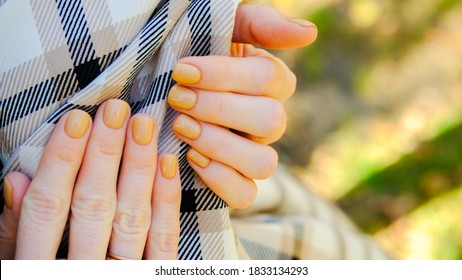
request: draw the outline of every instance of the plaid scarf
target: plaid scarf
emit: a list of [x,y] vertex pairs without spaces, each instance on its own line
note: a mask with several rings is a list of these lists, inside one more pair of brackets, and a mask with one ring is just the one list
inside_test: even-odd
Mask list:
[[[178,259],[229,259],[248,258],[261,259],[336,258],[385,256],[369,239],[359,234],[340,213],[324,202],[319,203],[316,212],[331,213],[332,229],[324,224],[319,228],[309,211],[277,215],[255,215],[262,210],[248,209],[244,219],[237,211],[232,225],[229,208],[222,200],[209,190],[189,166],[185,156],[188,146],[176,138],[171,130],[172,121],[177,113],[168,106],[166,98],[173,83],[171,70],[178,60],[186,56],[229,55],[235,12],[240,0],[141,0],[131,1],[97,0],[0,0],[0,70],[1,116],[0,123],[2,176],[17,169],[32,178],[37,167],[45,145],[57,122],[63,114],[72,109],[82,109],[93,115],[101,103],[112,98],[120,98],[130,103],[133,113],[147,113],[155,118],[159,126],[159,152],[175,153],[179,156],[182,185],[181,228]],[[371,244],[365,255],[349,254],[344,241],[340,242],[343,230],[362,244]],[[68,230],[66,230],[57,257],[66,257]],[[295,190],[286,186],[298,185],[293,181],[278,185],[276,189],[291,193]],[[296,188],[307,199],[301,205],[319,200],[308,192]],[[342,250],[326,250],[321,248],[334,246],[332,242],[341,244]],[[312,236],[315,228],[322,229],[317,239]],[[339,227],[339,220],[344,221],[349,226]],[[334,236],[332,240],[325,240],[326,236]],[[282,195],[278,202],[285,201]]]

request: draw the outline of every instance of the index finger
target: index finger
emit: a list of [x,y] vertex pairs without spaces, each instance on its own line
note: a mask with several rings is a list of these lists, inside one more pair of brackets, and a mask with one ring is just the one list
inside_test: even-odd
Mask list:
[[182,85],[207,90],[219,92],[230,92],[256,96],[267,96],[283,102],[289,98],[294,93],[296,85],[296,78],[294,74],[282,61],[263,50],[253,50],[251,46],[247,45],[245,57],[208,56],[202,57],[187,57],[180,60],[175,66],[173,70],[173,79],[178,83]]

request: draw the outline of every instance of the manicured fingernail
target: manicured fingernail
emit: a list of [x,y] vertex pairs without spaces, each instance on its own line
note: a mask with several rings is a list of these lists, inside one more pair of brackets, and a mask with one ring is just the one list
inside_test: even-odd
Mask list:
[[135,116],[132,123],[132,135],[133,139],[137,144],[142,145],[146,145],[150,143],[151,142],[153,133],[155,128],[155,124],[154,120],[150,117],[146,116]]
[[5,180],[4,178],[3,185],[3,194],[6,208],[12,209],[13,205],[13,190],[11,185],[6,178]]
[[202,168],[206,168],[210,163],[210,159],[207,157],[203,155],[194,149],[192,148],[191,147],[187,153],[187,158]]
[[189,64],[180,63],[176,64],[173,70],[173,78],[177,83],[184,84],[194,84],[200,81],[201,77],[201,73],[199,69],[194,66],[193,66]]
[[84,136],[90,124],[91,120],[91,118],[88,113],[85,112],[81,110],[73,110],[69,115],[66,121],[65,126],[65,131],[68,136],[76,139],[80,138]]
[[173,125],[173,131],[189,139],[193,140],[197,139],[200,135],[201,131],[201,127],[200,124],[190,117],[186,115],[180,115],[176,120]]
[[162,156],[161,163],[161,171],[164,178],[170,179],[174,177],[175,177],[178,164],[178,160],[176,156],[174,155],[169,154],[167,155]]
[[299,25],[303,27],[314,27],[315,25],[313,23],[303,19],[297,18],[287,17],[286,19],[291,22]]
[[117,129],[121,128],[124,124],[129,110],[129,108],[128,104],[124,101],[116,99],[112,99],[114,100],[110,100],[106,103],[105,110],[104,108],[103,120],[106,126],[110,128]]
[[231,43],[231,52],[230,52],[232,57],[244,57],[244,45],[240,43]]
[[177,85],[176,85],[172,87],[168,96],[168,102],[173,108],[188,110],[193,108],[196,103],[197,99],[197,96],[195,92],[187,88]]

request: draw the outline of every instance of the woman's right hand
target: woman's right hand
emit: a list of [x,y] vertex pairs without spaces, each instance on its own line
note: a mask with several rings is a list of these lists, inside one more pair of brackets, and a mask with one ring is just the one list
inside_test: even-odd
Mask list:
[[111,100],[100,106],[93,123],[88,114],[77,109],[65,114],[58,123],[45,149],[38,168],[32,181],[20,172],[9,173],[5,179],[4,188],[6,207],[0,219],[0,259],[55,259],[67,219],[70,218],[69,259],[105,259],[107,253],[129,259],[140,259],[144,257],[150,259],[176,259],[179,236],[179,218],[181,190],[177,158],[172,155],[164,155],[157,157],[157,128],[153,118],[146,115],[136,115],[130,118],[130,108],[126,102],[119,100]]

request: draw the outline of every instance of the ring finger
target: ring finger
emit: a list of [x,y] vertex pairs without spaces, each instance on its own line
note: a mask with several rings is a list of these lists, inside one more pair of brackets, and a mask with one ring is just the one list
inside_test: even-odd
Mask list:
[[204,122],[195,120],[187,115],[182,114],[176,118],[173,124],[173,130],[180,139],[190,145],[199,152],[204,155],[235,169],[248,178],[257,179],[265,179],[272,175],[277,165],[278,156],[275,150],[271,147],[242,137],[220,126],[214,125]]

